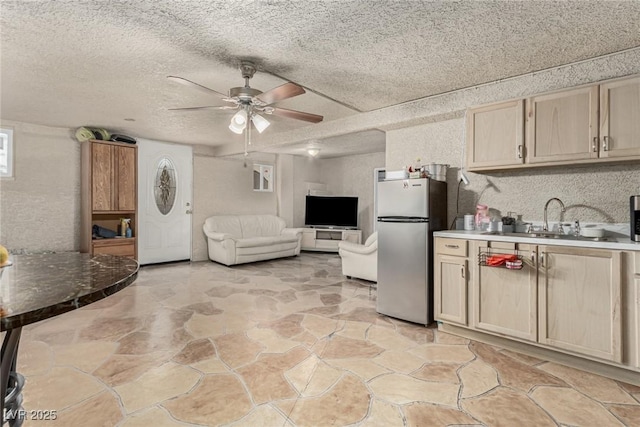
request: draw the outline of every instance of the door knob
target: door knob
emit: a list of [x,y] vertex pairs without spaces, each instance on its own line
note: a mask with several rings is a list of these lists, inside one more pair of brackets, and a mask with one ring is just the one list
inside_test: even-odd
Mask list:
[[192,214],[193,210],[192,212],[192,209],[187,209],[185,213],[188,214]]

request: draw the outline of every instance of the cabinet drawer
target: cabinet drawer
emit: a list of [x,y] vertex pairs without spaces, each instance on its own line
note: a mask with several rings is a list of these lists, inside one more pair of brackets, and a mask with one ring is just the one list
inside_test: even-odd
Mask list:
[[94,244],[93,249],[93,255],[102,254],[107,254],[120,256],[135,257],[135,242],[123,242],[116,244]]
[[331,240],[317,239],[315,242],[315,247],[318,249],[337,249],[338,247],[339,240]]
[[467,257],[467,242],[466,240],[446,238],[437,238],[436,240],[435,249],[436,253],[446,255],[458,256]]
[[514,251],[516,248],[516,243],[512,242],[500,242],[493,241],[489,242],[488,246],[493,249],[500,249]]

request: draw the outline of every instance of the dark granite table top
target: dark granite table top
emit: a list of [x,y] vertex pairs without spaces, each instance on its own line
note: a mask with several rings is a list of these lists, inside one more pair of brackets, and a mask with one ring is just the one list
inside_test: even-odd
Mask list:
[[0,332],[23,326],[73,310],[104,298],[128,286],[136,279],[139,267],[138,263],[133,259],[109,255],[97,255],[93,257],[89,254],[73,253],[56,253],[58,254],[14,255],[9,258],[14,265],[0,269],[0,301],[1,307]]

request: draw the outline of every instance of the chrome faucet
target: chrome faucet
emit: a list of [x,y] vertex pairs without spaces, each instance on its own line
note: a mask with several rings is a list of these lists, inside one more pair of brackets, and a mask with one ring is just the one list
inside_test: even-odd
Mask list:
[[550,198],[546,203],[544,209],[544,216],[543,227],[542,231],[548,231],[547,211],[550,203],[551,202],[555,200],[556,201],[560,204],[561,208],[561,213],[565,213],[565,208],[564,204],[560,199],[556,198]]
[[581,232],[579,220],[575,220],[574,222],[574,226],[573,233],[575,236],[580,236]]

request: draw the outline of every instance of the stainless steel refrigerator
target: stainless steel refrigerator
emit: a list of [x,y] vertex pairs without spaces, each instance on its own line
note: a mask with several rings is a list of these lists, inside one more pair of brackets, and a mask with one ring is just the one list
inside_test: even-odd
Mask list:
[[377,311],[382,314],[409,321],[426,325],[433,321],[433,231],[446,229],[447,209],[447,182],[426,179],[394,180],[378,182],[378,218],[377,222],[378,242]]

